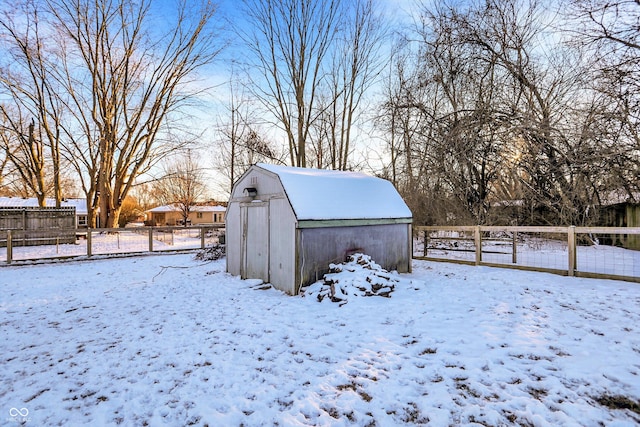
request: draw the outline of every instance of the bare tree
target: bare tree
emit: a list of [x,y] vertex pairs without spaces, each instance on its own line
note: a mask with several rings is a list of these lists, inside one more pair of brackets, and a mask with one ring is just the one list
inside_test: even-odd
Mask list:
[[[162,20],[153,15],[153,3],[149,0],[125,0],[118,2],[106,0],[47,0],[40,3],[46,10],[46,20],[33,20],[34,24],[47,25],[47,36],[56,38],[58,46],[47,54],[52,58],[46,63],[37,62],[45,56],[34,55],[45,43],[41,40],[22,49],[21,64],[39,77],[45,76],[53,85],[32,101],[34,115],[44,133],[49,132],[43,117],[52,120],[54,125],[50,126],[65,159],[76,168],[84,192],[90,205],[91,225],[95,226],[95,216],[99,210],[101,227],[117,227],[120,208],[136,179],[175,148],[170,142],[177,139],[170,134],[180,109],[202,89],[190,84],[196,77],[196,73],[215,58],[220,50],[213,26],[216,7],[209,1],[194,2],[178,0],[171,14],[167,12],[171,6],[164,4]],[[15,79],[11,90],[26,96],[30,89]],[[53,107],[64,107],[65,116],[52,114]],[[10,32],[19,26],[8,20],[4,28]],[[14,36],[16,43],[23,39]]]
[[569,12],[576,20],[577,26],[569,30],[579,36],[581,42],[599,47],[606,47],[606,49],[599,52],[604,56],[608,54],[624,54],[629,53],[627,49],[634,51],[640,50],[640,22],[638,18],[640,11],[640,3],[635,0],[570,0],[569,4],[571,8]]
[[229,82],[229,95],[227,107],[228,116],[222,119],[218,126],[218,131],[220,135],[219,144],[219,150],[222,155],[217,157],[214,161],[216,169],[221,173],[228,177],[228,186],[226,190],[230,195],[237,177],[243,172],[246,165],[242,165],[238,160],[238,153],[240,149],[240,142],[248,131],[247,116],[251,114],[251,109],[250,104],[242,91],[242,87],[233,76]]
[[161,203],[155,196],[153,187],[152,182],[147,182],[143,183],[139,183],[134,186],[130,192],[130,196],[135,199],[142,212],[145,212]]
[[0,145],[0,195],[7,195],[8,191],[7,190],[6,176],[10,175],[9,174],[9,147],[5,147],[2,145]]
[[593,140],[585,139],[580,131],[584,118],[574,106],[584,101],[580,96],[584,88],[580,56],[566,49],[559,42],[549,46],[550,39],[544,40],[549,28],[543,18],[543,6],[535,1],[508,0],[499,2],[489,1],[467,11],[454,14],[455,28],[463,42],[477,50],[480,56],[495,63],[497,71],[507,77],[506,86],[512,88],[511,95],[504,99],[503,108],[508,124],[509,146],[518,143],[521,154],[514,166],[521,183],[522,201],[531,207],[526,211],[535,213],[524,220],[529,223],[584,224],[590,221],[590,214],[597,199],[599,177],[591,167],[594,157]]
[[604,167],[611,174],[608,178],[611,192],[623,192],[629,200],[637,202],[640,189],[640,124],[640,2],[631,0],[606,1],[600,0],[571,0],[569,4],[569,14],[572,19],[569,33],[576,48],[585,50],[592,59],[591,75],[593,83],[592,89],[595,93],[590,111],[592,118],[590,126],[584,130],[590,137],[599,141],[602,147],[601,153],[607,161]]
[[336,38],[334,53],[329,75],[324,83],[326,88],[317,105],[318,115],[314,144],[317,167],[345,170],[349,169],[349,157],[353,150],[352,140],[354,123],[360,114],[364,95],[375,82],[385,63],[382,47],[387,35],[387,28],[381,16],[377,11],[373,0],[356,0],[347,4],[341,15],[341,36]]
[[[4,67],[0,66],[0,90],[12,101],[12,108],[8,108],[6,104],[0,104],[0,112],[5,132],[9,132],[13,135],[7,137],[16,140],[20,149],[14,153],[9,151],[11,160],[15,163],[26,185],[36,196],[42,207],[45,203],[45,198],[51,189],[56,206],[60,206],[62,197],[61,174],[62,165],[60,149],[61,123],[64,107],[59,95],[57,82],[50,71],[56,64],[49,59],[55,57],[54,52],[47,41],[51,35],[51,28],[47,29],[36,3],[28,2],[19,3],[13,11],[5,11],[0,17],[0,32],[6,43]],[[45,182],[51,183],[51,188],[46,188]],[[45,178],[45,167],[47,173],[52,175]]]
[[[206,1],[193,11],[184,0],[178,5],[174,24],[168,28],[161,38],[153,37],[151,31],[150,1],[110,3],[106,1],[92,2],[76,0],[72,3],[52,2],[61,33],[69,40],[69,52],[80,55],[81,77],[87,78],[90,83],[84,98],[74,98],[75,111],[81,111],[85,105],[92,105],[90,118],[81,113],[84,135],[93,146],[89,152],[94,154],[86,163],[93,175],[99,202],[101,224],[107,227],[116,226],[121,203],[130,190],[136,177],[147,170],[153,163],[171,151],[160,143],[160,135],[170,116],[190,95],[185,86],[197,70],[210,62],[218,53],[213,34],[209,28],[216,9],[210,2]],[[74,67],[66,70],[71,84],[79,82]]]
[[158,180],[154,185],[154,193],[161,203],[166,204],[172,204],[176,206],[180,209],[183,220],[183,225],[187,225],[190,212],[193,206],[204,198],[206,191],[204,172],[190,150],[184,154],[169,161],[164,168],[164,177]]
[[480,55],[477,48],[465,42],[456,28],[457,11],[445,7],[423,10],[422,25],[417,29],[414,53],[399,53],[393,64],[391,79],[387,81],[387,95],[382,122],[389,130],[389,150],[392,160],[391,171],[394,181],[400,177],[399,189],[406,197],[420,222],[482,223],[486,221],[493,189],[503,165],[506,125],[501,103],[507,89],[504,75],[499,72],[494,58]]
[[252,54],[251,70],[257,74],[254,78],[254,93],[275,118],[287,137],[291,165],[306,167],[306,150],[317,111],[318,93],[324,74],[323,65],[332,48],[339,22],[341,8],[340,0],[244,0],[244,13],[249,22],[247,26],[241,26],[240,34]]
[[224,112],[220,116],[216,131],[218,135],[216,147],[216,156],[214,160],[214,168],[226,178],[224,191],[230,194],[235,181],[254,163],[265,161],[284,163],[283,154],[264,136],[260,130],[259,120],[255,114],[255,104],[250,98],[243,85],[234,74],[228,84],[228,98]]
[[19,148],[16,143],[15,138],[15,134],[4,126],[0,126],[0,194],[4,196],[11,196],[15,194],[16,181],[21,181],[21,178],[14,162],[11,161],[12,157],[16,155],[16,152]]
[[22,118],[14,119],[7,115],[5,109],[2,109],[5,121],[10,125],[0,130],[0,138],[1,144],[4,148],[7,157],[15,167],[16,173],[20,176],[23,186],[33,194],[35,194],[40,206],[46,206],[46,194],[47,190],[45,176],[46,169],[45,160],[45,148],[41,139],[36,136],[35,125],[33,121],[28,125],[24,132],[16,134],[16,130],[21,128],[19,124],[23,122]]
[[444,207],[442,203],[436,203],[432,196],[442,194],[439,188],[441,174],[434,174],[435,168],[431,166],[430,144],[435,138],[430,133],[434,128],[428,125],[434,123],[432,111],[436,109],[440,98],[435,96],[432,86],[422,84],[420,61],[407,44],[402,41],[396,44],[384,83],[385,97],[377,123],[378,128],[386,132],[387,138],[387,153],[389,160],[381,174],[385,178],[390,179],[402,194],[413,213],[416,221],[421,224],[433,224],[446,215],[437,211]]
[[388,84],[388,98],[381,121],[389,130],[389,147],[392,154],[391,173],[420,213],[420,221],[446,223],[484,223],[505,218],[491,214],[492,206],[517,201],[530,207],[528,216],[518,219],[527,223],[584,224],[594,220],[592,213],[608,177],[599,156],[600,140],[587,131],[593,126],[592,102],[580,53],[565,48],[557,34],[552,34],[543,5],[534,1],[518,0],[489,1],[460,5],[444,4],[423,9],[421,24],[411,38],[411,50],[397,61]]

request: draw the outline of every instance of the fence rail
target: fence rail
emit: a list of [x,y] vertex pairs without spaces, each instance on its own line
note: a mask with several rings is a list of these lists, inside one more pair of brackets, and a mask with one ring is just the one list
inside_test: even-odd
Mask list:
[[[221,242],[224,231],[224,225],[209,225],[207,226],[173,227],[143,227],[100,229],[67,229],[49,230],[40,236],[36,237],[24,230],[0,230],[0,263],[10,264],[16,262],[50,259],[90,257],[102,255],[132,254],[137,253],[178,251],[196,249],[203,249],[209,244]],[[72,237],[71,243],[68,238],[70,233]]]
[[613,279],[640,283],[640,227],[573,227],[469,226],[414,226],[413,258],[435,261],[444,261],[475,265],[494,266],[546,272],[571,276]]
[[[414,226],[413,259],[419,259],[540,271],[572,276],[616,279],[640,283],[640,227],[562,227],[468,226],[464,227],[446,226]],[[106,229],[73,229],[74,240],[72,244],[65,240],[71,229],[48,230],[46,235],[35,237],[22,230],[0,230],[0,263],[10,264],[16,262],[48,259],[94,257],[94,256],[203,249],[209,244],[221,242],[225,225],[182,227],[145,227]]]

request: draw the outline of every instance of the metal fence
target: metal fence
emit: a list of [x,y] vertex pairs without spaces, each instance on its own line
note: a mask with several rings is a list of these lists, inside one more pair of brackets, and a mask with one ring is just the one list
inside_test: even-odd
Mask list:
[[28,240],[32,239],[31,235],[22,230],[0,230],[0,262],[8,264],[25,261],[36,261],[50,259],[92,257],[96,256],[203,249],[207,246],[216,243],[222,243],[224,232],[224,225],[212,226],[168,227],[141,227],[106,229],[77,229],[71,230],[75,238],[71,244],[64,236],[68,236],[70,229],[46,231],[46,239],[39,242],[34,241],[25,245]]
[[572,276],[625,280],[640,283],[640,227],[531,227],[469,226],[465,227],[429,226],[414,226],[413,259],[420,259],[532,270]]

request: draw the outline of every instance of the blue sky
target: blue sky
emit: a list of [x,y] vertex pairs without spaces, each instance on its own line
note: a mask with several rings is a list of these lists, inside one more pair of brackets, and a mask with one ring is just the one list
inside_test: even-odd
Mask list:
[[[215,132],[216,123],[225,119],[225,103],[229,100],[228,84],[231,74],[232,61],[242,59],[242,46],[233,35],[237,26],[246,25],[242,15],[242,0],[219,0],[216,21],[221,28],[220,36],[229,44],[213,64],[200,71],[200,80],[196,85],[207,89],[200,97],[200,105],[189,110],[187,120],[191,122],[188,126],[194,131],[203,133],[202,140],[203,144],[201,160],[205,168],[210,168],[213,163],[213,158],[216,154],[215,149],[211,148],[217,136]],[[388,25],[392,27],[406,27],[413,22],[409,11],[417,9],[417,4],[415,0],[379,0],[379,5],[383,14],[388,17]],[[166,19],[169,23],[175,11],[178,0],[154,0],[152,7],[162,15],[161,20]],[[229,184],[217,182],[215,171],[211,170],[211,197],[222,200],[227,196],[218,188],[227,188]],[[273,142],[277,145],[286,144],[275,136]]]

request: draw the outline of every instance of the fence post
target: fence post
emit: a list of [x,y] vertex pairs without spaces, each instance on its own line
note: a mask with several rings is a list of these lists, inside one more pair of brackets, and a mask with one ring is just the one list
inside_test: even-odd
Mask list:
[[478,265],[482,262],[482,242],[480,226],[478,225],[475,229],[474,236],[474,240],[476,248],[475,255],[475,264]]
[[568,235],[567,239],[568,247],[568,257],[569,255],[568,264],[568,276],[574,276],[577,267],[576,248],[576,235],[575,231],[576,227],[574,226],[570,226],[567,231]]
[[12,260],[12,237],[11,230],[7,230],[7,264],[11,264]]
[[424,240],[423,255],[425,258],[428,254],[429,236],[430,235],[428,231],[429,230],[423,230],[424,236]]
[[204,249],[205,247],[205,228],[203,227],[201,227],[200,230],[201,248],[199,249]]
[[92,256],[92,230],[91,228],[87,228],[87,233],[86,237],[87,243],[87,256],[90,257]]
[[517,264],[517,231],[514,230],[513,234],[512,251],[512,262],[513,264]]
[[153,227],[149,227],[149,234],[148,232],[149,240],[149,252],[153,252]]

